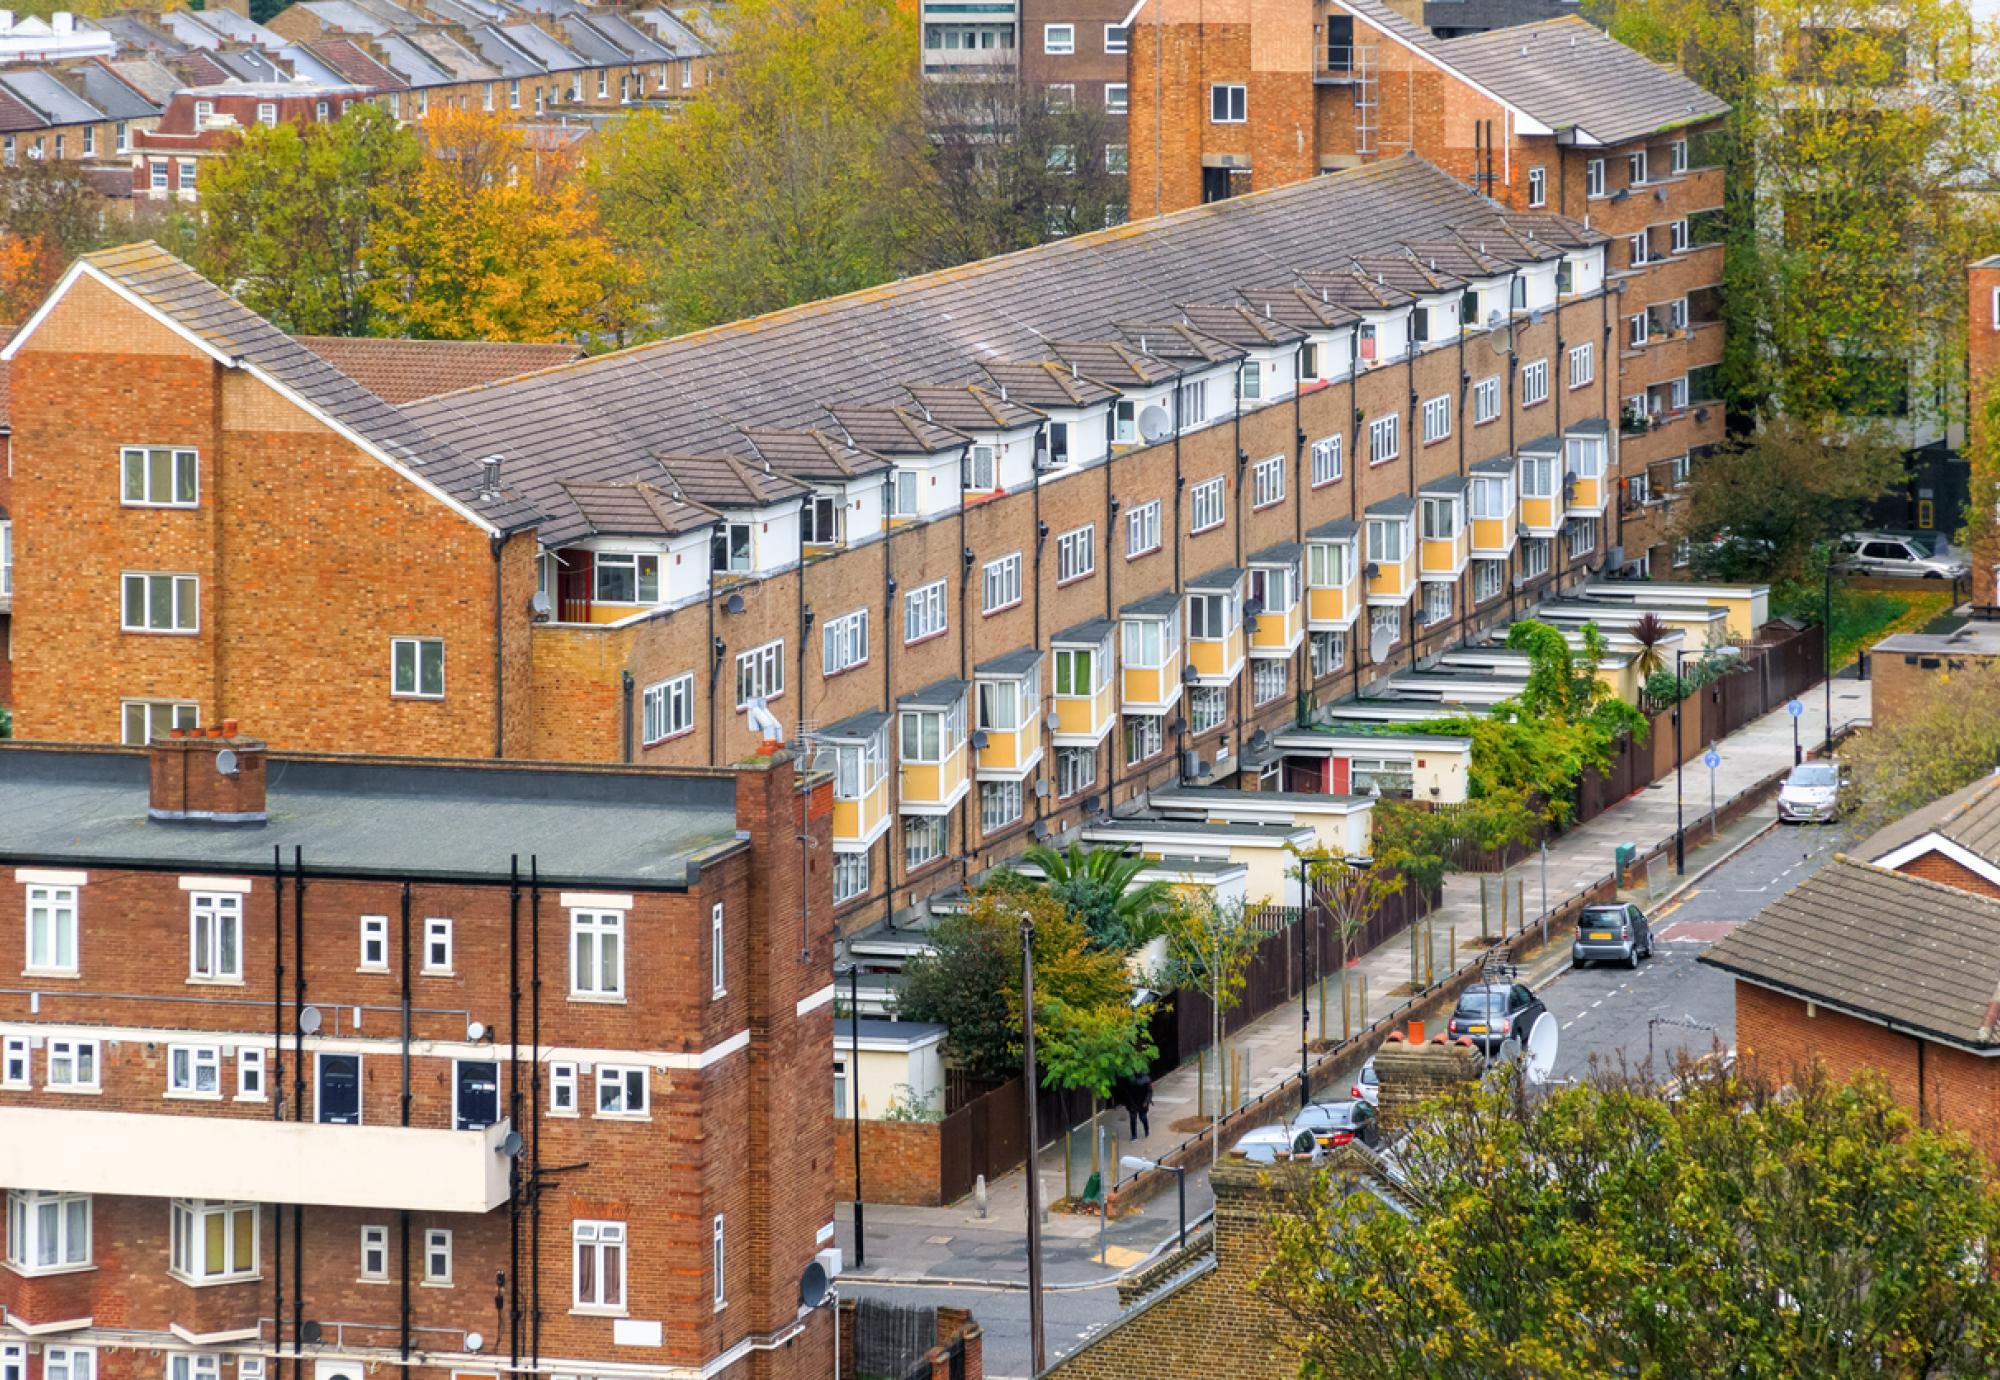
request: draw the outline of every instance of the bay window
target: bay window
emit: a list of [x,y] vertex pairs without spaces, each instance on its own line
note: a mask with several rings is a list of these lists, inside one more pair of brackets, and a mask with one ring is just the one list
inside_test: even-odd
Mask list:
[[1352,545],[1347,542],[1312,542],[1307,546],[1307,574],[1310,585],[1315,588],[1336,589],[1345,587],[1352,580]]
[[259,1209],[256,1204],[202,1200],[174,1199],[170,1208],[170,1272],[187,1282],[196,1284],[255,1277],[258,1270]]
[[35,1274],[87,1267],[91,1262],[91,1200],[90,1195],[14,1189],[7,1194],[7,1263],[19,1273]]

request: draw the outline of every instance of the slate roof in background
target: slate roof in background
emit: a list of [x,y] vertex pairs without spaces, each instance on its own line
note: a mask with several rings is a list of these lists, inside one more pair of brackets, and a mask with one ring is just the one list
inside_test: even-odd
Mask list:
[[151,57],[112,61],[108,64],[118,76],[163,110],[181,84],[179,77],[161,62]]
[[1432,29],[1449,28],[1460,31],[1459,35],[1527,24],[1581,12],[1577,0],[1427,0],[1423,12],[1425,25]]
[[39,131],[48,128],[48,122],[38,111],[3,87],[0,87],[0,132],[14,132]]
[[44,116],[52,124],[74,124],[93,123],[105,118],[103,113],[57,79],[47,70],[28,68],[0,73],[0,83],[12,95]]
[[327,37],[299,45],[342,80],[378,90],[395,90],[404,88],[407,83],[399,74],[369,53],[354,39],[343,37]]
[[1984,859],[2000,865],[2000,771],[1894,821],[1852,848],[1856,856],[1875,861],[1933,832]]
[[441,393],[492,382],[575,361],[583,355],[574,345],[478,341],[453,341],[352,337],[296,336],[297,341],[387,402],[398,404]]
[[151,101],[113,66],[103,61],[92,61],[71,68],[66,75],[80,87],[85,98],[110,120],[152,119],[160,114],[164,104]]
[[1975,1049],[2000,1048],[1987,1012],[2000,995],[2000,902],[1836,855],[1826,866],[1704,952],[1699,961],[1755,982],[1871,1018],[1890,1021]]
[[504,529],[534,519],[534,509],[514,498],[480,499],[481,471],[474,461],[306,347],[232,299],[198,273],[151,241],[85,254],[81,260],[223,354],[248,362],[367,442]]

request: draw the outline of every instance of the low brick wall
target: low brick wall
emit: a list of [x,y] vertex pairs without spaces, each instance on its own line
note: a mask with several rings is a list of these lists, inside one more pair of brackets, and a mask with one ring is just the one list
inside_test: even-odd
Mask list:
[[[941,1122],[888,1121],[865,1119],[861,1121],[862,1192],[863,1202],[930,1207],[941,1206]],[[836,1196],[846,1198],[854,1192],[854,1126],[847,1118],[834,1117]]]

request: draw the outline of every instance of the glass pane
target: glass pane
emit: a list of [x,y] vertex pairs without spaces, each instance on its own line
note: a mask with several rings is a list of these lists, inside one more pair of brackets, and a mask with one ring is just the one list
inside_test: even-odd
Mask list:
[[619,970],[619,936],[607,933],[600,938],[600,992],[615,993],[620,989]]
[[176,455],[176,470],[175,501],[185,503],[193,503],[196,498],[196,478],[197,462],[195,454],[182,452]]
[[144,577],[127,577],[124,582],[124,626],[134,628],[143,628],[146,624],[146,582]]
[[211,929],[212,919],[208,917],[198,917],[193,928],[192,969],[197,975],[213,975],[211,944],[212,940]]
[[443,693],[443,656],[441,643],[423,643],[423,654],[420,660],[422,694],[440,697]]
[[144,496],[145,466],[143,452],[125,451],[122,457],[123,481],[123,496],[126,501],[142,501]]
[[59,1205],[53,1201],[38,1203],[36,1210],[36,1242],[35,1263],[39,1266],[51,1266],[57,1263]]
[[607,1306],[623,1306],[623,1289],[622,1248],[615,1245],[602,1246],[603,1258],[604,1302]]
[[597,1303],[597,1251],[592,1245],[581,1244],[577,1252],[577,1293],[579,1302],[585,1304]]
[[173,491],[172,474],[172,456],[170,451],[154,450],[147,453],[147,495],[149,502],[166,503]]
[[226,1213],[212,1212],[203,1216],[204,1256],[199,1273],[210,1276],[227,1272],[226,1253]]
[[416,644],[409,641],[398,641],[394,645],[393,689],[398,693],[414,693],[416,686]]
[[237,1209],[231,1215],[234,1227],[233,1256],[232,1265],[234,1270],[243,1271],[250,1269],[254,1256],[255,1209]]
[[238,921],[232,916],[218,917],[218,973],[222,975],[233,975],[239,971],[238,954]]
[[173,581],[171,577],[161,576],[151,576],[146,578],[147,596],[147,626],[156,629],[171,629],[174,625],[173,600]]

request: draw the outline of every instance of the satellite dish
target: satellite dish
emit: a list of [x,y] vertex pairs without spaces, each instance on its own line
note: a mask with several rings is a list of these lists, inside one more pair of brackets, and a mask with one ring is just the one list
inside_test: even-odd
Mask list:
[[546,592],[537,589],[531,596],[528,602],[528,611],[535,622],[545,622],[551,620],[554,614],[554,603]]
[[477,1352],[481,1350],[484,1344],[484,1336],[476,1331],[465,1334],[464,1340],[466,1348],[469,1352]]
[[740,593],[731,593],[724,605],[725,611],[733,615],[744,613],[745,603]]
[[224,749],[217,753],[215,760],[215,766],[218,773],[225,777],[237,775],[240,769],[238,754],[234,750]]
[[1556,1022],[1545,1012],[1537,1020],[1527,1036],[1524,1064],[1524,1071],[1529,1083],[1541,1085],[1549,1082],[1553,1074],[1558,1050],[1559,1030]]
[[1051,733],[1060,729],[1060,716],[1057,711],[1051,710],[1046,719],[1046,727]]
[[971,737],[971,745],[976,749],[985,749],[989,744],[990,740],[987,730],[980,729],[974,731]]
[[313,1006],[307,1006],[299,1014],[297,1022],[300,1030],[308,1035],[315,1034],[321,1029],[323,1020],[320,1010]]
[[748,701],[745,707],[748,723],[764,740],[783,743],[785,734],[783,724],[769,711],[764,697],[755,697]]
[[799,1290],[800,1306],[810,1309],[818,1307],[823,1303],[828,1293],[829,1279],[825,1267],[816,1259],[807,1264],[801,1275]]
[[487,1033],[487,1027],[481,1022],[474,1020],[467,1025],[467,1037],[470,1041],[477,1042],[483,1040]]
[[517,1157],[520,1153],[524,1144],[523,1139],[517,1131],[509,1130],[496,1148],[498,1153],[509,1159]]
[[301,1342],[310,1345],[316,1345],[322,1340],[323,1332],[320,1322],[313,1320],[304,1320],[299,1327],[299,1338]]
[[1378,663],[1386,661],[1396,642],[1395,632],[1387,628],[1377,627],[1371,631],[1370,644],[1370,653],[1371,661]]
[[1047,779],[1038,777],[1035,781],[1033,787],[1035,795],[1039,798],[1046,797],[1049,789]]
[[1159,442],[1171,434],[1171,419],[1166,409],[1156,404],[1149,404],[1140,410],[1137,419],[1138,430],[1143,440],[1150,444]]

